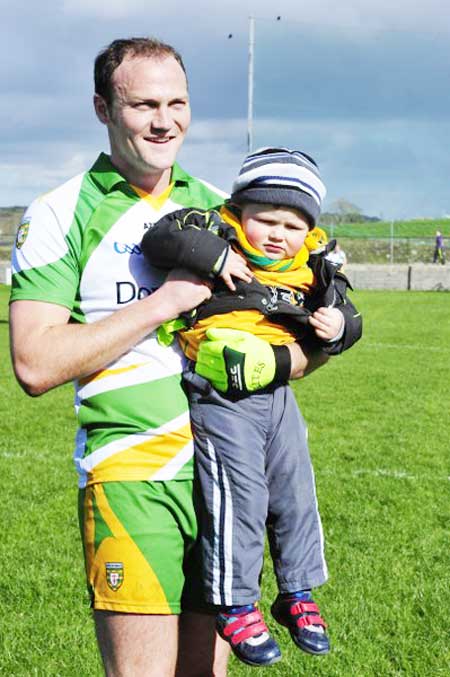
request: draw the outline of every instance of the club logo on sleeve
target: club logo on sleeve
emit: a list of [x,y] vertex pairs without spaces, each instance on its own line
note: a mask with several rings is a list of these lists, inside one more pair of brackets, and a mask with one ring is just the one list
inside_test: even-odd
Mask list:
[[31,222],[22,222],[19,226],[17,231],[16,240],[16,248],[19,249],[22,247],[27,237],[29,231],[30,223]]
[[122,562],[105,562],[106,572],[106,577],[107,583],[111,590],[116,591],[120,588],[123,582],[124,578],[124,567]]

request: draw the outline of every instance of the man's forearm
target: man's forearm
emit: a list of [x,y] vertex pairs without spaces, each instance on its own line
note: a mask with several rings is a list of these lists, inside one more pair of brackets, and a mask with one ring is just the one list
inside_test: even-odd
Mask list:
[[[59,306],[31,301],[16,301],[11,306],[11,345],[14,369],[19,382],[27,393],[34,396],[41,394],[65,382],[92,374],[114,361],[158,327],[161,323],[177,316],[182,310],[187,309],[187,303],[182,307],[179,294],[180,284],[187,285],[185,281],[175,280],[164,285],[150,296],[115,312],[103,319],[93,323],[81,324],[68,324],[69,311]],[[189,287],[192,300],[198,291],[197,285],[193,284]]]
[[324,353],[320,349],[307,347],[297,343],[293,343],[288,345],[291,356],[291,379],[298,379],[308,375],[318,368],[324,365],[330,357]]

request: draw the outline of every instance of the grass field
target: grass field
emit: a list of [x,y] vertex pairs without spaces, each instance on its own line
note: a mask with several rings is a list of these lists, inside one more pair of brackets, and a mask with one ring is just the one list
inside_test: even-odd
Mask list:
[[[284,630],[270,620],[268,605],[276,593],[268,557],[263,578],[263,611],[283,650],[283,660],[265,673],[274,677],[386,677],[390,676],[433,677],[450,675],[449,611],[450,597],[449,537],[450,533],[449,468],[450,294],[433,292],[358,292],[352,296],[366,319],[364,339],[352,350],[294,387],[308,425],[326,541],[330,581],[315,594],[329,626],[333,649],[327,657],[311,657],[297,650]],[[7,289],[0,286],[1,416],[0,460],[4,481],[0,502],[2,524],[0,598],[0,675],[17,676],[101,676],[83,580],[83,567],[76,520],[76,481],[70,457],[75,426],[72,415],[72,390],[69,385],[38,399],[28,399],[15,384],[7,355]],[[263,674],[261,670],[244,666],[232,658],[229,673],[231,677]]]
[[434,240],[436,230],[440,230],[446,238],[450,237],[450,219],[417,219],[405,221],[396,221],[392,223],[388,221],[341,224],[332,227],[327,225],[323,227],[330,236],[333,231],[335,237],[343,238],[342,237],[355,239],[362,238],[391,238],[391,227],[395,238],[412,238],[416,239],[425,238],[430,238]]

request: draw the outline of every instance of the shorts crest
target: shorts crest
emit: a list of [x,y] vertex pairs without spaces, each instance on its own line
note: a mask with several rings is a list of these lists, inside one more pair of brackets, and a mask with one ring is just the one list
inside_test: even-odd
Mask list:
[[122,562],[105,562],[106,574],[106,578],[108,586],[114,591],[117,591],[121,586],[123,582],[124,578],[124,567]]

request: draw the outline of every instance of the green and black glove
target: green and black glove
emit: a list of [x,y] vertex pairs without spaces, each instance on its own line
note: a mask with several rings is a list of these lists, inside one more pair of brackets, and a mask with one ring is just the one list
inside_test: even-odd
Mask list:
[[290,376],[291,364],[290,352],[287,346],[273,346],[264,340],[244,331],[218,328],[206,330],[207,339],[200,344],[195,370],[200,375],[209,380],[216,390],[231,395],[243,395],[254,392],[269,385],[275,385],[287,382]]

